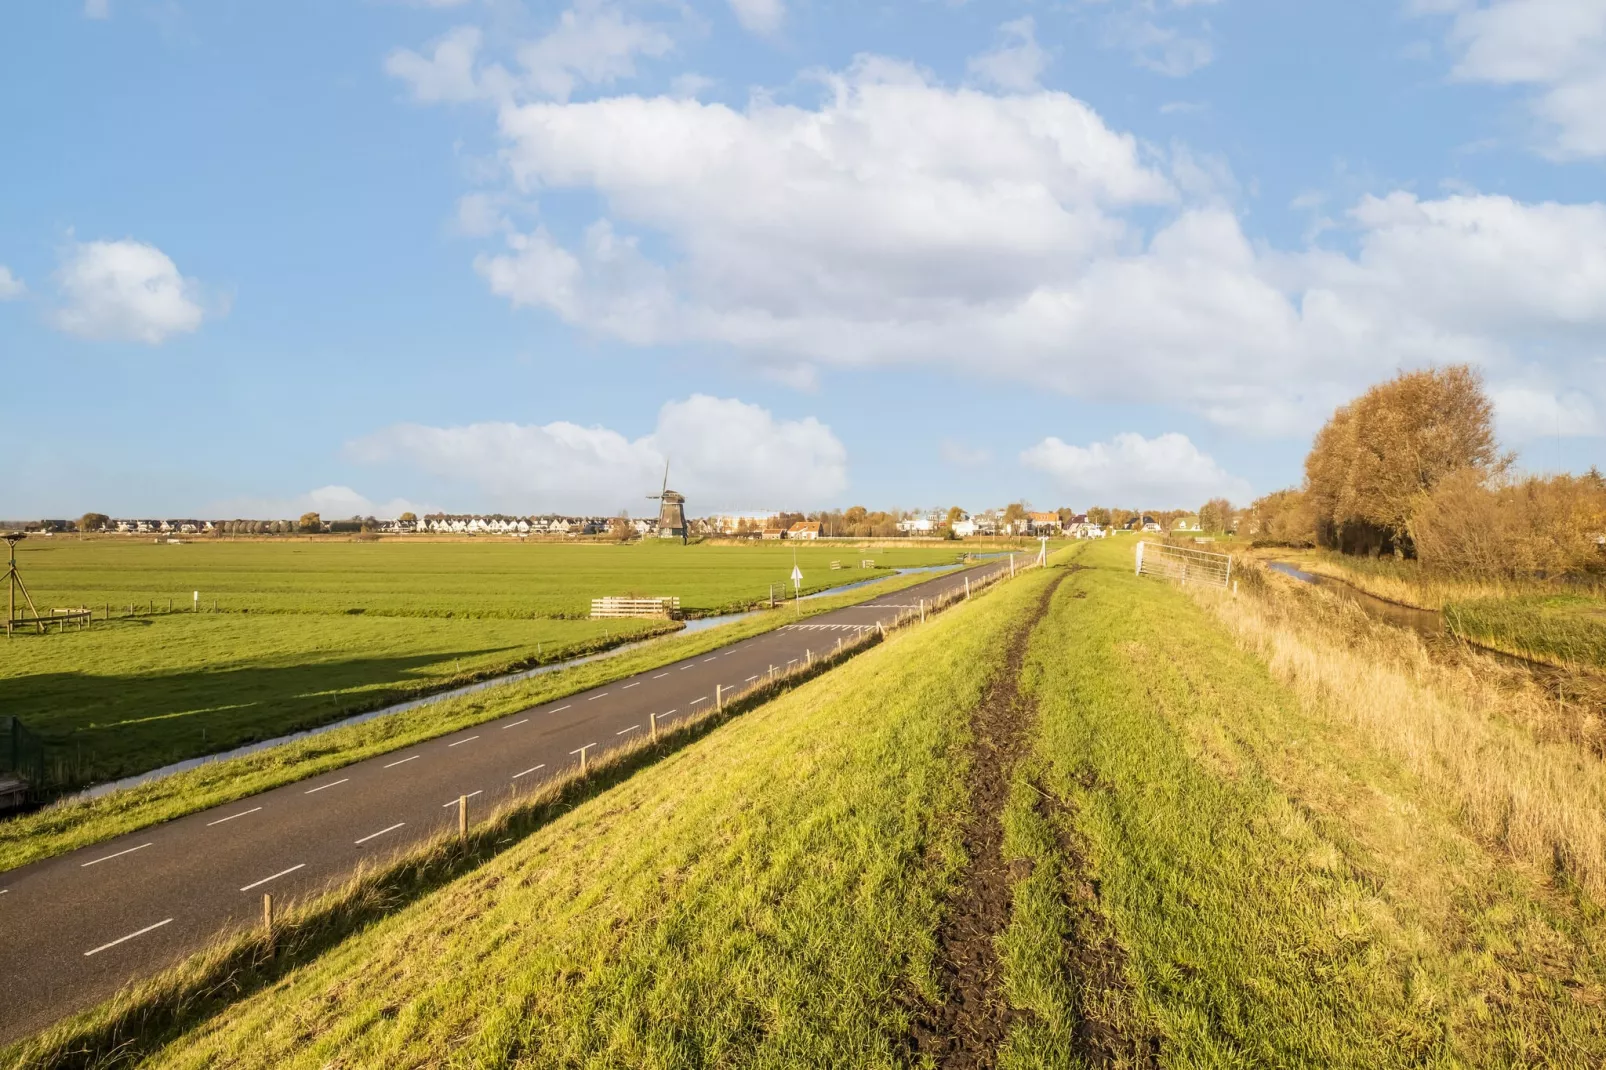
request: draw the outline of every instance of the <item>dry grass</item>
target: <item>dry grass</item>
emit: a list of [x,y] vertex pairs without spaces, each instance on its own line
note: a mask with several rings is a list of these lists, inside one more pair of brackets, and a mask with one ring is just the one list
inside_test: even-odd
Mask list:
[[1586,721],[1570,731],[1567,713],[1535,687],[1524,688],[1487,659],[1437,660],[1414,634],[1372,622],[1359,610],[1320,591],[1297,589],[1279,580],[1258,585],[1258,595],[1238,598],[1201,591],[1196,595],[1246,647],[1265,659],[1271,670],[1311,710],[1357,728],[1374,744],[1451,801],[1465,824],[1479,838],[1498,845],[1515,858],[1575,882],[1597,903],[1606,903],[1606,768],[1577,735],[1592,730]]

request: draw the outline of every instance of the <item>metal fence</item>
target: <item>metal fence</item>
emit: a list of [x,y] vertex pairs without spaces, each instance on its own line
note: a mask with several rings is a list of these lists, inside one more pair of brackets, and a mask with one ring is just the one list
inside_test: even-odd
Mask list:
[[1136,550],[1136,571],[1138,575],[1155,576],[1184,583],[1198,583],[1226,588],[1231,585],[1232,559],[1229,555],[1144,541],[1139,541]]

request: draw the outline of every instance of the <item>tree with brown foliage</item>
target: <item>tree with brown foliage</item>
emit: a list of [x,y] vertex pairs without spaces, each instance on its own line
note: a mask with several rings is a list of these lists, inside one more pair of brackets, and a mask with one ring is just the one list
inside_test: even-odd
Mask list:
[[1476,469],[1465,469],[1444,478],[1418,502],[1411,524],[1413,542],[1423,566],[1439,573],[1473,576],[1534,577],[1591,574],[1606,571],[1600,540],[1606,531],[1606,479],[1594,469],[1582,476],[1564,475],[1510,479],[1501,474],[1488,479]]
[[1315,542],[1315,525],[1310,497],[1304,490],[1286,489],[1274,492],[1254,501],[1246,511],[1247,517],[1240,520],[1239,533],[1249,535],[1254,541],[1281,545],[1308,546]]
[[1486,476],[1502,470],[1507,462],[1499,456],[1492,428],[1492,408],[1477,373],[1466,365],[1404,373],[1374,387],[1337,411],[1317,435],[1306,461],[1306,486],[1319,543],[1351,553],[1414,553],[1409,525],[1417,499],[1450,473],[1470,468]]
[[1233,511],[1230,501],[1224,498],[1213,498],[1200,507],[1197,513],[1201,529],[1207,532],[1226,532],[1230,527]]

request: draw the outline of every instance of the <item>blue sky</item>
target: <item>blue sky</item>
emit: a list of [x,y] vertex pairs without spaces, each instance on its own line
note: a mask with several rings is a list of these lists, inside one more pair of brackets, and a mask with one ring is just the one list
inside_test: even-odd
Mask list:
[[847,3],[828,0],[283,1],[29,0],[1,10],[0,129],[7,159],[0,208],[0,356],[9,408],[0,515],[380,513],[414,509],[648,512],[665,455],[694,512],[842,506],[1193,504],[1220,492],[1240,501],[1296,481],[1310,436],[1337,403],[1397,369],[1470,359],[1486,375],[1504,441],[1535,471],[1603,463],[1600,415],[1606,336],[1606,0],[1187,0]]

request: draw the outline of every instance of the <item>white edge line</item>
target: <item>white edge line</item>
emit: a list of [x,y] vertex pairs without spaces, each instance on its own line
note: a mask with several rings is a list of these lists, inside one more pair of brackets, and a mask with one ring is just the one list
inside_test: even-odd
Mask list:
[[590,748],[597,745],[594,743],[589,743],[580,748],[569,752],[570,755],[577,755]]
[[211,827],[223,823],[260,811],[264,808],[259,806],[252,809],[244,811],[207,823],[207,827]]
[[421,756],[416,754],[386,765],[382,768],[387,769],[412,761]]
[[703,696],[690,701],[694,704],[700,702],[704,702],[708,700],[708,696]]
[[633,687],[639,686],[639,682],[640,681],[628,684],[622,686],[621,690],[626,689]]
[[108,860],[125,855],[152,845],[152,841],[131,848],[98,858],[82,864],[80,868],[84,868]]
[[350,778],[343,778],[343,779],[330,783],[305,791],[304,794],[310,794],[349,782]]
[[638,724],[616,732],[616,736],[624,735],[630,732],[639,730],[641,726]]
[[524,776],[539,770],[545,767],[545,763],[541,764],[516,774],[511,779],[517,779]]
[[[482,793],[484,789],[480,789],[462,796],[462,798],[472,798]],[[454,798],[441,806],[444,808],[459,804],[460,799]]]
[[476,740],[481,736],[477,735],[462,739],[448,745],[448,747],[452,747]]
[[672,709],[657,715],[660,717],[667,717],[674,714],[678,712],[678,708],[676,709]]
[[671,674],[665,673],[659,674],[655,676],[651,677],[651,679],[659,679],[667,676]]
[[174,918],[168,918],[93,949],[83,953],[85,957],[91,956],[105,950],[166,925],[172,922]]
[[525,718],[518,721],[502,726],[504,730],[528,723],[529,718]]
[[709,657],[711,658],[704,659],[703,663],[708,663],[717,660],[717,657]]
[[588,701],[595,701],[608,696],[609,693],[605,692],[588,698]]
[[358,840],[354,841],[354,845],[359,845],[379,836],[394,830],[405,826],[406,822],[401,822],[364,837]]
[[301,863],[273,875],[252,883],[240,888],[241,892],[248,891],[281,877],[287,875],[305,867],[306,863]]
[[548,712],[554,713],[563,711],[572,708],[569,704],[549,711]]

